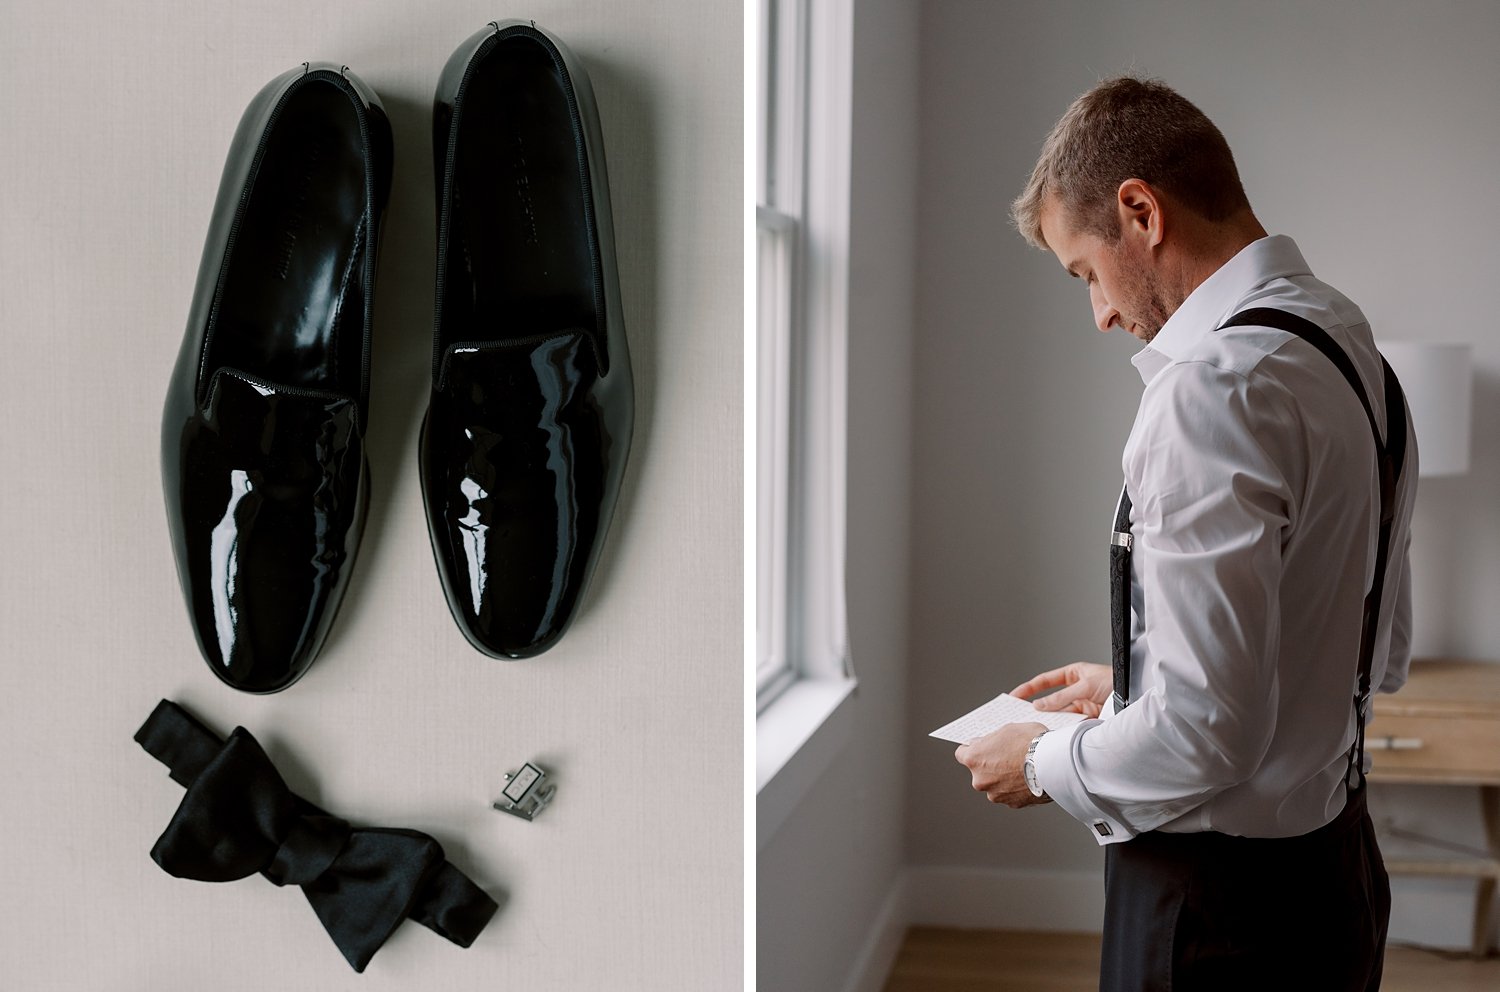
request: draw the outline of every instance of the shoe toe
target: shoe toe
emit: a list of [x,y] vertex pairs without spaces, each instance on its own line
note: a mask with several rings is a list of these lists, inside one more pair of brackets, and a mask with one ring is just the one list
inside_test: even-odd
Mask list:
[[190,420],[182,434],[177,486],[169,496],[179,573],[200,648],[214,674],[234,688],[263,693],[285,689],[308,668],[323,644],[346,585],[361,527],[367,475],[351,400],[290,394],[231,375],[220,375],[206,417]]
[[493,657],[524,658],[546,651],[568,629],[587,584],[612,510],[620,474],[618,440],[605,407],[592,389],[596,381],[593,350],[585,334],[570,332],[512,346],[459,350],[449,355],[422,431],[423,484],[434,548],[452,612],[471,643]]
[[194,593],[193,618],[200,646],[212,670],[223,682],[243,691],[266,693],[286,688],[304,673],[320,649],[331,621],[331,600],[340,583],[342,552],[318,540],[319,527],[313,521],[299,520],[284,506],[258,499],[252,480],[237,474],[238,491],[234,493],[222,519],[200,542],[207,553],[196,558],[191,583]]

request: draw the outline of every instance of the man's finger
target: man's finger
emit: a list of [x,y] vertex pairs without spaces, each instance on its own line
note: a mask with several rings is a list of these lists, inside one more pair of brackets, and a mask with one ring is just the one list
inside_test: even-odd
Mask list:
[[1088,696],[1087,686],[1080,682],[1075,682],[1049,695],[1033,701],[1033,705],[1040,710],[1053,711],[1060,711],[1068,709],[1074,704]]
[[1040,674],[1011,690],[1011,694],[1019,698],[1027,699],[1037,692],[1070,684],[1066,672],[1066,668],[1059,668]]

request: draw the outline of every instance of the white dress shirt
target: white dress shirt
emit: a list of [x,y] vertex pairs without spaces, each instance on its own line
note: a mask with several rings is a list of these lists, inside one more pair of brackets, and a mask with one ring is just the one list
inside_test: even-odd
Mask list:
[[[1373,578],[1379,503],[1375,448],[1367,417],[1354,391],[1328,358],[1289,332],[1259,327],[1216,328],[1246,307],[1275,307],[1303,316],[1327,331],[1358,368],[1382,434],[1386,425],[1383,374],[1368,322],[1353,302],[1313,277],[1292,239],[1273,235],[1247,246],[1193,291],[1133,362],[1147,385],[1122,460],[1133,505],[1131,679],[1129,707],[1042,737],[1033,762],[1045,792],[1107,845],[1152,830],[1278,837],[1305,834],[1331,821],[1344,806],[1364,599]],[[1404,685],[1410,654],[1409,528],[1418,475],[1415,436],[1408,425],[1406,460],[1401,474],[1371,680],[1383,693]]]

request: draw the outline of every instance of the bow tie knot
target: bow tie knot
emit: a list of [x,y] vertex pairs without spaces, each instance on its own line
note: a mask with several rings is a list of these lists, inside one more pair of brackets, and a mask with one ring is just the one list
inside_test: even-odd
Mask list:
[[351,832],[348,822],[333,816],[299,816],[293,821],[270,862],[260,870],[269,880],[278,885],[305,885],[322,876],[333,864],[347,843]]

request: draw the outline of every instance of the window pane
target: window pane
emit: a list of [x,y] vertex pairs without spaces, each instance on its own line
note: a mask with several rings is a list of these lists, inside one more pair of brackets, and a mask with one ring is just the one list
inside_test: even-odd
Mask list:
[[757,481],[757,685],[762,688],[786,667],[787,510],[789,447],[788,428],[792,242],[793,227],[787,219],[763,210],[758,212],[758,242]]
[[806,28],[807,12],[803,0],[759,0],[757,155],[756,159],[758,203],[792,216],[800,216],[802,195],[801,180],[805,141],[803,100],[806,70]]
[[766,205],[772,204],[771,191],[774,180],[772,175],[775,150],[775,133],[771,122],[775,120],[775,15],[776,0],[760,0],[759,9],[757,120],[757,202]]

